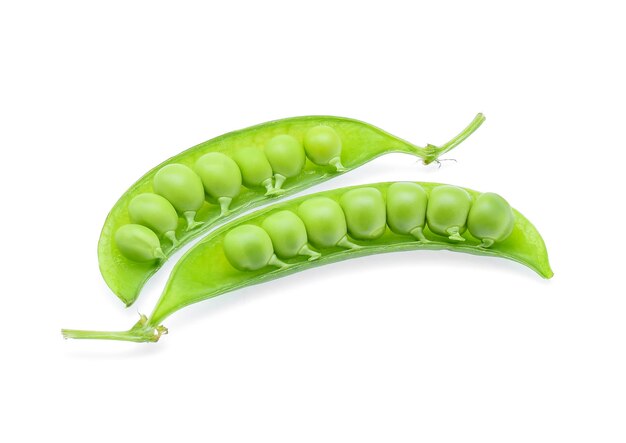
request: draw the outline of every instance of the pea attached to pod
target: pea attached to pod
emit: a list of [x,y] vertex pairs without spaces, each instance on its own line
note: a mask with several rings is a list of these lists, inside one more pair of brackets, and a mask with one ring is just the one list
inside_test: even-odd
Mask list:
[[314,163],[318,165],[331,165],[335,167],[337,171],[341,172],[346,170],[341,161],[342,144],[341,139],[337,133],[331,126],[320,125],[312,128],[307,131],[304,138],[304,146],[308,158]]
[[176,231],[178,223],[178,216],[175,209],[169,201],[160,195],[152,193],[144,193],[136,196],[130,201],[128,209],[131,222],[145,226],[157,233],[163,235],[171,241],[173,246],[177,245]]
[[288,266],[276,257],[270,237],[263,229],[255,225],[248,224],[239,226],[228,232],[224,238],[224,244],[223,246],[226,257],[233,267],[242,271],[252,271],[260,269],[268,265],[273,265],[279,267],[284,267]]
[[423,229],[425,225],[426,214],[426,210],[428,202],[428,196],[423,187],[416,183],[410,182],[398,182],[390,185],[387,191],[387,222],[391,230],[395,233],[403,235],[412,235],[418,240],[423,243],[428,242],[423,233]]
[[238,166],[241,172],[244,185],[251,188],[263,186],[266,190],[266,195],[276,195],[285,191],[275,190],[272,183],[272,179],[273,173],[272,168],[268,160],[263,151],[257,148],[249,147],[244,147],[236,150],[234,154],[234,159]]
[[197,160],[194,166],[194,170],[200,178],[207,194],[219,202],[221,210],[220,216],[224,216],[230,212],[230,205],[233,199],[238,196],[241,190],[242,180],[241,172],[235,161],[225,154],[218,152],[212,152],[204,155]]
[[275,213],[267,217],[262,223],[262,227],[267,233],[271,239],[275,251],[278,257],[285,259],[292,258],[299,255],[310,256],[309,261],[317,259],[322,255],[311,249],[308,244],[308,239],[305,225],[301,219],[292,211],[284,210]]
[[338,246],[351,249],[360,247],[347,239],[347,226],[344,214],[342,208],[335,200],[325,197],[316,197],[305,201],[298,207],[298,215],[304,222],[309,240],[313,245],[319,248],[332,248]]
[[115,243],[123,255],[132,261],[141,262],[148,262],[157,259],[164,259],[165,256],[160,246],[159,240],[157,236],[153,231],[146,227],[138,224],[127,224],[120,227],[115,234]]
[[154,192],[166,198],[174,207],[179,212],[183,214],[187,221],[187,231],[203,224],[195,221],[196,212],[201,208],[204,203],[204,190],[201,179],[195,172],[185,165],[175,163],[164,166],[155,174],[153,181]]
[[340,203],[346,217],[347,227],[351,237],[360,240],[373,240],[382,236],[386,229],[386,213],[385,202],[382,194],[378,189],[370,187],[363,187],[351,190],[341,196]]
[[304,167],[306,160],[304,149],[301,143],[294,137],[290,135],[285,134],[272,137],[265,147],[265,153],[274,173],[275,182],[274,187],[276,190],[281,189],[284,182],[287,178],[295,177],[300,174]]
[[496,242],[501,242],[510,236],[513,230],[515,221],[515,216],[511,207],[507,201],[498,194],[489,192],[479,195],[473,203],[468,216],[467,224],[469,232],[475,237],[482,241],[480,247],[489,248]]
[[429,198],[426,215],[428,225],[431,231],[438,235],[447,236],[450,240],[461,241],[466,241],[461,235],[466,229],[466,223],[469,211],[472,203],[472,199],[468,192],[461,188],[449,185],[441,185],[432,189]]

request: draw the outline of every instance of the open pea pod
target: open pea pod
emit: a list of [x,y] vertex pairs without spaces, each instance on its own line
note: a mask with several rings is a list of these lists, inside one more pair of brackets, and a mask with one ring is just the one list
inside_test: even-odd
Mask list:
[[217,229],[188,251],[174,268],[156,307],[149,318],[144,316],[130,331],[110,332],[63,330],[64,337],[137,341],[157,341],[167,330],[159,324],[168,316],[188,305],[243,287],[261,283],[314,267],[352,258],[379,253],[414,250],[447,250],[509,259],[523,264],[545,278],[553,276],[543,239],[533,225],[520,213],[512,208],[505,199],[494,193],[483,193],[455,186],[430,183],[399,182],[372,184],[331,190],[272,205],[231,222]]
[[483,123],[484,117],[479,113],[469,126],[449,142],[439,147],[431,145],[419,147],[366,123],[347,118],[327,116],[306,116],[273,121],[223,135],[193,147],[171,158],[149,171],[126,191],[111,210],[102,229],[98,247],[99,268],[108,286],[128,307],[135,301],[143,285],[178,248],[217,224],[235,217],[243,211],[262,204],[272,197],[292,194],[362,165],[383,154],[395,152],[407,153],[421,158],[427,164],[437,160],[439,156],[457,146]]

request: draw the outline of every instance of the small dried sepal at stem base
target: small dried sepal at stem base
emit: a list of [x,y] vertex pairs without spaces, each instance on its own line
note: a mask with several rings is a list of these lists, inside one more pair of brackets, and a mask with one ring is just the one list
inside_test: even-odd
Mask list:
[[134,326],[127,331],[94,331],[82,330],[62,329],[61,331],[64,338],[81,339],[92,339],[113,340],[137,342],[157,342],[161,336],[168,333],[168,329],[161,325],[154,327],[149,324],[147,316],[140,314],[140,319]]

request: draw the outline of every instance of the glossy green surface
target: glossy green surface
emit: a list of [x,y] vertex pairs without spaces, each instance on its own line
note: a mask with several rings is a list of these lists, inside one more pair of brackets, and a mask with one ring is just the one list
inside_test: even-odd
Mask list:
[[[289,211],[300,216],[309,210],[311,215],[316,210],[323,214],[333,201],[338,208],[342,197],[354,190],[373,187],[386,197],[391,183],[379,183],[370,185],[332,190],[279,203],[250,214],[223,226],[210,234],[186,253],[176,265],[150,318],[142,318],[130,331],[109,333],[103,332],[64,330],[64,336],[70,338],[89,338],[140,341],[156,341],[165,330],[160,324],[168,316],[188,305],[243,287],[261,283],[314,267],[352,258],[379,253],[414,250],[447,250],[509,259],[524,264],[546,279],[553,276],[549,263],[546,248],[542,238],[533,225],[521,214],[514,210],[514,229],[504,241],[494,243],[490,248],[481,247],[481,241],[470,234],[469,230],[463,234],[464,242],[460,243],[434,233],[425,226],[424,231],[427,242],[418,241],[410,234],[398,234],[389,229],[380,237],[373,240],[354,240],[358,247],[348,248],[328,242],[329,246],[320,248],[321,257],[311,262],[306,256],[299,256],[280,262],[272,261],[273,247],[262,233],[265,221],[282,212]],[[430,197],[437,188],[449,186],[432,183],[418,183]],[[237,255],[234,259],[228,238],[239,231],[232,247]],[[476,191],[463,189],[475,200],[482,194]],[[464,211],[463,201],[458,210]],[[311,207],[310,201],[318,202]]]
[[315,163],[319,165],[332,165],[338,169],[344,168],[341,162],[342,140],[338,133],[331,126],[320,125],[312,128],[307,131],[304,138],[304,146],[308,157]]
[[240,170],[235,161],[225,154],[217,152],[212,152],[202,156],[196,161],[193,169],[200,178],[204,187],[206,194],[216,200],[222,197],[233,198],[238,196],[241,191],[242,182],[242,178]]
[[169,201],[160,195],[152,193],[146,193],[135,196],[130,202],[128,208],[130,219],[132,223],[139,224],[149,228],[154,232],[162,235],[176,230],[178,225],[178,216],[175,209]]
[[255,225],[240,225],[229,231],[224,237],[223,248],[226,258],[233,267],[241,271],[252,271],[260,269],[268,265],[274,254],[273,246],[270,238],[266,231]]
[[275,174],[279,174],[286,178],[296,177],[303,170],[306,160],[305,152],[301,142],[291,135],[284,134],[276,136],[269,140],[265,148],[265,154]]
[[347,225],[344,213],[337,201],[331,198],[323,197],[307,198],[297,209],[297,214],[305,225],[308,238],[312,245],[318,248],[324,248],[335,247],[340,244],[347,234]]
[[497,194],[493,193],[483,193],[472,204],[468,217],[468,229],[473,236],[483,241],[484,244],[488,246],[496,242],[502,241],[510,235],[513,229],[515,218],[512,209],[506,200]]
[[426,211],[428,200],[428,195],[422,186],[416,183],[410,182],[398,182],[390,185],[387,191],[386,197],[387,213],[387,223],[389,227],[394,233],[408,235],[412,235],[419,239],[424,239],[422,232],[424,228],[426,219]]
[[313,259],[319,257],[319,254],[313,253],[308,246],[308,238],[305,225],[301,218],[291,211],[279,211],[266,218],[262,223],[262,227],[268,234],[272,242],[276,255],[283,259],[293,258],[299,255],[305,255],[309,256]]
[[151,262],[164,257],[163,253],[160,247],[160,241],[154,232],[147,227],[137,224],[126,224],[117,230],[115,236],[115,243],[126,256],[137,262]]
[[386,229],[386,208],[385,201],[381,193],[378,189],[371,187],[361,187],[344,193],[340,199],[340,203],[345,215],[348,231],[351,237],[358,240],[372,240],[378,238],[383,235]]
[[265,187],[268,192],[273,189],[272,180],[273,172],[270,164],[262,149],[252,147],[244,147],[235,151],[234,155],[234,159],[240,169],[244,185],[251,188],[258,187]]
[[202,183],[199,177],[187,166],[180,164],[170,164],[160,169],[154,176],[153,185],[154,192],[162,196],[170,202],[176,210],[182,213],[190,211],[196,212],[201,208],[204,202],[204,191]]
[[472,198],[468,192],[461,188],[454,186],[441,186],[432,190],[429,196],[426,214],[429,229],[439,235],[448,236],[450,240],[461,241],[465,239],[459,235],[466,231],[466,223],[472,201]]
[[[341,138],[341,162],[349,171],[385,153],[401,152],[422,158],[426,164],[436,161],[438,157],[456,146],[466,138],[485,120],[480,113],[469,126],[456,137],[440,147],[430,145],[419,147],[389,134],[366,123],[346,118],[327,116],[307,116],[274,121],[226,134],[198,145],[175,156],[150,171],[129,188],[110,211],[102,230],[98,247],[98,256],[101,273],[111,289],[127,306],[133,303],[145,281],[159,269],[163,261],[140,262],[129,259],[117,246],[114,240],[115,232],[121,227],[131,222],[128,207],[130,201],[140,194],[153,192],[162,195],[178,210],[180,218],[174,235],[181,243],[175,245],[167,241],[162,242],[161,247],[166,257],[171,256],[179,247],[216,225],[234,217],[243,211],[266,203],[271,197],[264,195],[274,186],[241,186],[237,194],[236,189],[239,178],[231,162],[221,160],[197,163],[205,154],[218,153],[232,159],[244,148],[256,149],[257,156],[263,156],[269,142],[277,136],[288,135],[302,144],[308,130],[319,126],[330,127]],[[340,174],[334,165],[320,166],[307,158],[301,172],[297,175],[286,179],[282,185],[285,195],[293,194]],[[268,176],[267,165],[250,172],[250,180],[256,183]],[[293,158],[289,154],[276,160],[276,164]],[[213,179],[205,174],[221,174],[223,180]],[[276,171],[269,171],[275,173],[276,188],[280,177]],[[257,169],[256,163],[250,169]]]

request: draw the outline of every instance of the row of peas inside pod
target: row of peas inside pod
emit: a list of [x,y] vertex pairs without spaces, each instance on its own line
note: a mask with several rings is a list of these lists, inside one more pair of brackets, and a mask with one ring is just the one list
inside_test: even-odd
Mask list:
[[302,255],[311,260],[318,259],[325,249],[342,248],[353,249],[362,247],[353,241],[366,242],[381,238],[388,228],[395,234],[414,237],[417,242],[426,243],[433,241],[455,243],[467,241],[463,234],[467,231],[480,242],[476,248],[489,248],[495,243],[504,241],[513,231],[515,220],[514,212],[506,200],[494,193],[483,193],[474,198],[464,189],[449,185],[438,185],[428,192],[417,183],[399,182],[389,186],[385,195],[379,189],[372,187],[362,187],[347,191],[337,200],[327,197],[317,197],[306,200],[300,204],[296,212],[286,210],[275,213],[264,219],[260,225],[246,224],[235,227],[225,235],[223,245],[225,256],[233,267],[241,271],[252,271],[268,266],[289,267],[284,261]]
[[115,232],[115,243],[125,257],[136,262],[146,262],[165,258],[162,240],[166,240],[171,248],[177,246],[176,230],[179,226],[179,213],[186,219],[186,230],[191,230],[204,223],[195,220],[197,213],[206,200],[220,205],[220,218],[228,214],[233,201],[240,194],[242,186],[251,189],[263,189],[267,196],[278,195],[285,191],[281,188],[287,179],[296,177],[302,172],[307,158],[316,165],[325,166],[330,165],[337,171],[345,170],[341,162],[341,139],[335,130],[328,126],[319,125],[308,129],[302,141],[288,134],[280,134],[270,139],[263,149],[245,146],[237,149],[232,157],[220,152],[210,152],[200,157],[191,168],[182,164],[169,164],[161,168],[153,177],[153,192],[139,194],[131,200],[128,206],[129,223],[122,226]]

